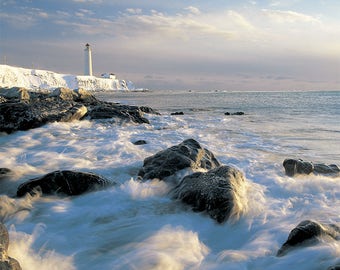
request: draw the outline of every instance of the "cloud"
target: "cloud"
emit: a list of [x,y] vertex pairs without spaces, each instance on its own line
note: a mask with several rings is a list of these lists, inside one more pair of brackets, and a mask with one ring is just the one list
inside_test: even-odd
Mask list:
[[200,15],[201,13],[201,11],[196,7],[190,6],[184,9],[195,15]]
[[[178,2],[169,8],[170,4],[154,1],[141,1],[72,0],[73,5],[61,6],[56,10],[23,7],[0,13],[0,21],[16,34],[16,40],[21,37],[16,30],[20,29],[36,41],[33,49],[43,47],[36,54],[42,59],[46,59],[47,65],[67,65],[82,68],[83,45],[88,41],[93,47],[94,66],[98,73],[112,71],[137,83],[148,82],[145,86],[182,88],[215,87],[220,89],[224,86],[249,89],[262,81],[268,83],[261,86],[268,88],[276,83],[288,85],[298,81],[302,84],[308,80],[308,76],[328,78],[331,82],[333,77],[339,77],[334,68],[340,65],[336,62],[340,53],[340,28],[337,22],[325,22],[323,17],[312,16],[307,13],[285,10],[281,2],[274,6],[267,5],[265,10],[262,1],[247,1],[247,6],[230,6],[213,10],[212,4],[189,6]],[[55,60],[41,39],[54,45],[49,47],[62,52]],[[6,54],[9,59],[10,41],[6,41]],[[20,59],[34,57],[33,51],[24,55]],[[59,56],[67,51],[67,61]],[[70,56],[79,53],[75,60],[69,61]],[[21,47],[20,42],[16,42],[17,48]],[[32,44],[32,40],[26,40]]]
[[37,22],[37,18],[29,14],[20,14],[19,16],[16,14],[11,14],[0,12],[0,20],[9,25],[15,29],[26,29],[30,28],[36,24]]
[[138,8],[130,8],[126,9],[126,12],[132,14],[141,14],[142,13],[142,9]]
[[263,9],[262,12],[263,10],[264,15],[268,17],[271,21],[273,21],[277,23],[299,23],[303,22],[310,23],[321,23],[318,19],[313,17],[309,15],[304,14],[292,11],[288,11],[274,10]]

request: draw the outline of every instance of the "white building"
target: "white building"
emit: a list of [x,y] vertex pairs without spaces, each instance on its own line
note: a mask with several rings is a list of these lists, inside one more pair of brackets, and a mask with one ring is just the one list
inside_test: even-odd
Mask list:
[[84,53],[85,51],[84,57],[85,55],[84,68],[84,75],[87,76],[93,76],[92,67],[92,54],[91,49],[89,44],[87,43],[85,46]]
[[105,73],[101,74],[102,79],[103,78],[116,80],[114,79],[116,79],[116,75],[112,73]]

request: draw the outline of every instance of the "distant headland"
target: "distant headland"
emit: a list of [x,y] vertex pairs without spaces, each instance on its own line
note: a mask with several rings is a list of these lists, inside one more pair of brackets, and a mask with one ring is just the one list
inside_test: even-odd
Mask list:
[[51,71],[34,69],[29,69],[7,65],[0,65],[0,87],[23,87],[27,89],[34,90],[46,89],[51,90],[55,89],[59,87],[64,87],[72,89],[78,89],[80,88],[91,91],[110,91],[115,90],[128,91],[132,91],[136,90],[133,82],[126,80],[119,79],[111,74],[104,74],[100,77],[85,75],[80,75],[62,74]]

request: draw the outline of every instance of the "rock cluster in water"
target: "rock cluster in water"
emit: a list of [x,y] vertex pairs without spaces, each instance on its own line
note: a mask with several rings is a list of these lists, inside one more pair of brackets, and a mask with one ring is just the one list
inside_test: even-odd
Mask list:
[[27,130],[39,127],[47,123],[56,122],[67,122],[75,120],[80,120],[85,118],[92,119],[105,119],[110,118],[114,121],[119,122],[150,123],[143,115],[145,113],[157,113],[150,108],[124,105],[97,100],[91,93],[85,90],[81,89],[72,90],[67,88],[58,88],[51,92],[46,91],[38,93],[29,91],[23,88],[13,87],[15,88],[0,88],[0,132],[12,133],[18,130]]
[[[188,139],[179,144],[159,152],[145,159],[138,173],[138,180],[147,181],[155,178],[173,184],[170,193],[172,198],[192,207],[193,211],[204,212],[220,224],[233,218],[237,218],[246,210],[247,182],[242,172],[234,167],[221,164],[213,154],[193,139]],[[50,122],[80,120],[84,118],[93,119],[101,119],[110,118],[117,122],[129,121],[136,123],[148,123],[147,119],[143,117],[143,113],[157,113],[149,107],[126,106],[100,101],[88,92],[80,89],[74,90],[59,88],[52,92],[40,93],[30,92],[22,88],[13,89],[0,89],[0,131],[9,133],[19,130],[26,130],[44,125]],[[44,195],[54,194],[74,196],[116,184],[100,176],[91,173],[62,170],[52,172],[40,177],[29,180],[19,186],[17,190],[17,197],[40,192]],[[287,240],[277,252],[277,256],[283,256],[288,252],[297,247],[315,243],[319,238],[339,240],[340,228],[335,224],[324,224],[314,221],[307,220],[301,222],[290,233]],[[339,167],[335,165],[316,164],[298,159],[286,159],[283,163],[287,176],[293,176],[297,174],[333,174],[338,175],[340,171]],[[0,223],[0,269],[21,269],[19,262],[7,256],[8,242],[8,233],[4,225]],[[13,172],[7,168],[0,168],[0,180],[10,177]],[[132,142],[136,145],[142,145],[148,143],[143,140]],[[339,264],[328,269],[339,269]],[[234,115],[244,115],[238,112]]]
[[[166,181],[177,184],[170,193],[172,194],[173,198],[191,206],[194,211],[203,211],[220,224],[226,221],[232,216],[238,218],[243,211],[244,205],[239,202],[243,199],[243,192],[245,183],[245,179],[243,173],[234,167],[221,165],[212,152],[204,148],[196,141],[192,139],[188,139],[179,144],[159,152],[152,156],[145,159],[143,166],[140,170],[138,175],[143,181],[155,178]],[[176,178],[176,173],[185,169],[192,173],[181,179]]]
[[301,159],[285,159],[283,163],[284,169],[285,169],[285,173],[289,176],[293,176],[297,174],[312,174],[310,173],[319,174],[336,175],[340,174],[340,169],[337,165],[333,164],[329,165],[304,161]]
[[18,261],[15,259],[8,256],[9,239],[9,235],[7,229],[4,224],[0,223],[0,269],[3,270],[20,270],[22,269]]

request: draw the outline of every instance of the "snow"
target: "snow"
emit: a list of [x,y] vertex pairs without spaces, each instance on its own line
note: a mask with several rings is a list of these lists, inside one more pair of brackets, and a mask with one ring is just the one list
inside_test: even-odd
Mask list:
[[56,73],[52,71],[22,68],[6,65],[0,65],[0,87],[23,87],[27,89],[34,90],[47,89],[52,90],[59,87],[66,87],[72,89],[82,88],[86,90],[100,91],[121,90],[136,90],[132,81],[120,80],[116,78],[100,78],[93,76],[84,76]]

